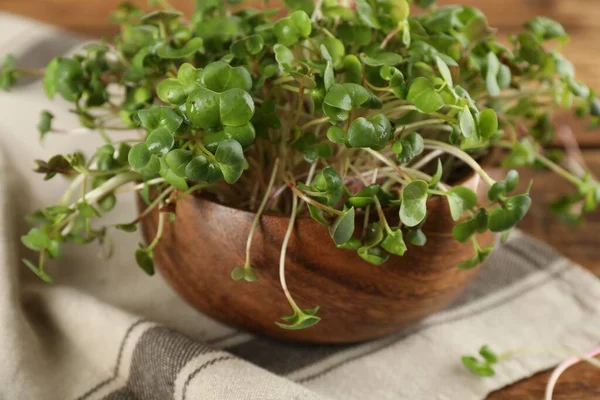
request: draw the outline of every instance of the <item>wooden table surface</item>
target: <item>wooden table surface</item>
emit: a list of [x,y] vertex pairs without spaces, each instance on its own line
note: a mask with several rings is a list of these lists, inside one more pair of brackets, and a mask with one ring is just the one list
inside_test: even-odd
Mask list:
[[[505,36],[518,30],[527,19],[537,15],[547,16],[556,19],[564,25],[572,38],[563,51],[575,64],[579,78],[600,92],[600,23],[600,1],[596,0],[443,0],[438,3],[460,3],[477,6],[487,14],[492,25],[498,28],[501,35]],[[524,173],[523,178],[534,178],[532,194],[534,204],[528,216],[519,227],[525,231],[556,248],[600,277],[600,210],[589,215],[586,222],[578,227],[564,225],[551,216],[546,205],[559,191],[572,189],[562,180],[549,172]],[[93,36],[101,36],[115,32],[115,27],[106,22],[110,12],[120,0],[0,0],[0,11],[9,11],[25,15],[75,31]],[[567,371],[561,378],[555,389],[555,400],[585,400],[600,399],[600,370],[585,364],[578,364]],[[600,130],[585,132],[585,124],[576,120],[566,112],[557,117],[557,124],[571,126],[579,141],[585,161],[596,176],[600,176]],[[544,391],[550,372],[543,372],[491,394],[488,400],[524,400],[543,399]],[[191,11],[192,0],[171,0],[172,4],[186,11]],[[133,3],[146,4],[143,0],[137,0]]]

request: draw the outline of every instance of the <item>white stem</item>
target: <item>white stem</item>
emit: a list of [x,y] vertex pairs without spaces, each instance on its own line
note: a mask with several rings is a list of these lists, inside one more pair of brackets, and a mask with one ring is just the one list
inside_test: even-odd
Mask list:
[[476,160],[475,161],[472,157],[462,150],[449,144],[442,142],[429,139],[424,139],[424,144],[425,149],[435,150],[439,149],[460,159],[468,165],[484,179],[488,185],[492,185],[497,182],[489,176],[483,169]]
[[321,10],[324,0],[317,0],[314,10],[311,17],[311,22],[314,22],[322,18],[322,12]]
[[269,183],[267,189],[263,198],[255,215],[249,234],[246,245],[246,258],[245,267],[249,268],[250,264],[250,259],[251,247],[254,234],[266,205],[273,188],[274,183],[277,175],[279,164],[279,158],[277,158],[274,163]]
[[[71,205],[70,208],[76,210],[77,205],[85,202],[89,204],[95,204],[100,199],[112,192],[117,188],[127,183],[140,179],[141,177],[138,173],[129,171],[122,173],[108,180],[97,188],[87,193]],[[60,235],[64,236],[68,235],[73,225],[71,222],[75,220],[76,216],[78,215],[78,211],[76,211],[69,216],[69,222],[62,231]]]
[[410,167],[414,169],[419,169],[429,163],[429,162],[443,154],[443,150],[436,150],[431,152],[416,162],[412,165]]
[[280,255],[280,267],[279,271],[280,279],[280,283],[286,297],[294,310],[299,309],[292,297],[288,289],[285,277],[285,261],[287,248],[293,229],[296,217],[296,213],[298,204],[298,197],[293,193],[292,207],[290,219],[286,233],[283,241],[281,250]]

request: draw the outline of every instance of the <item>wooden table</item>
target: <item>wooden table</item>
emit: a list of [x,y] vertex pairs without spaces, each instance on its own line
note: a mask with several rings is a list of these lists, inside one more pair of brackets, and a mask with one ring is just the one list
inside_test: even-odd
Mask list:
[[[452,2],[477,6],[487,14],[492,25],[498,28],[501,35],[505,36],[518,30],[527,19],[537,15],[543,15],[561,21],[572,38],[563,51],[575,64],[579,77],[593,88],[600,91],[600,24],[600,2],[592,0],[456,0]],[[589,215],[586,222],[581,226],[576,228],[562,224],[551,216],[545,204],[556,196],[557,192],[570,189],[569,184],[549,172],[523,173],[523,179],[534,178],[532,194],[534,206],[520,228],[558,249],[564,254],[600,276],[600,210]],[[0,11],[9,11],[22,14],[92,36],[101,36],[115,32],[115,27],[107,24],[107,16],[120,0],[0,0]],[[560,380],[555,391],[555,400],[583,400],[600,399],[600,370],[585,364],[578,364],[567,371]],[[584,159],[596,176],[600,176],[600,131],[586,132],[583,124],[567,114],[561,114],[557,119],[557,123],[571,126],[581,144]],[[549,372],[543,372],[491,394],[488,400],[525,400],[542,399]],[[171,0],[172,4],[188,12],[192,9],[192,0]],[[144,0],[135,0],[139,4],[145,4]],[[440,0],[441,4],[453,1]]]

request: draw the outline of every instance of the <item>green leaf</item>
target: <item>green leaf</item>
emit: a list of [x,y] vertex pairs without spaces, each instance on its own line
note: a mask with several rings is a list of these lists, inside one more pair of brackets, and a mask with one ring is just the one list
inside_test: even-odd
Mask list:
[[567,39],[568,37],[562,25],[556,21],[546,17],[536,17],[526,22],[525,27],[533,32],[538,38],[542,40],[561,39]]
[[47,233],[38,228],[33,228],[26,234],[28,235],[21,236],[21,242],[28,248],[35,251],[41,251],[50,247],[51,243],[50,238]]
[[392,127],[388,118],[382,114],[378,114],[369,118],[360,117],[354,120],[348,131],[348,142],[351,147],[362,148],[371,148],[376,150],[380,150],[386,147],[392,136]]
[[427,238],[420,228],[415,230],[412,230],[407,233],[407,239],[409,243],[415,246],[425,246],[427,242]]
[[119,224],[115,225],[116,228],[125,232],[131,233],[132,232],[136,232],[137,230],[137,224],[135,223],[131,223],[129,224]]
[[460,113],[460,124],[461,132],[464,137],[469,138],[477,137],[477,132],[474,118],[469,107],[466,105]]
[[487,345],[485,345],[480,348],[479,353],[488,363],[493,364],[497,362],[498,362],[498,355]]
[[22,262],[35,274],[43,281],[47,283],[53,283],[53,281],[51,277],[44,271],[37,266],[33,264],[33,263],[26,259],[22,259]]
[[99,217],[100,213],[91,205],[90,204],[85,202],[77,203],[77,207],[80,214],[82,216],[85,218]]
[[153,255],[151,251],[142,248],[138,248],[135,253],[135,259],[137,264],[146,274],[150,276],[154,275],[155,270],[154,269]]
[[325,192],[325,196],[329,205],[334,206],[339,202],[343,194],[343,179],[335,169],[331,166],[327,166],[315,176],[313,183],[314,187],[321,191]]
[[181,125],[183,121],[183,118],[173,111],[170,107],[164,106],[155,106],[150,108],[138,111],[138,116],[143,126],[150,131],[160,128],[164,128],[171,132],[175,132]]
[[528,166],[532,165],[535,161],[535,155],[536,153],[531,142],[526,138],[520,142],[514,143],[510,153],[504,160],[502,165],[505,167],[513,167]]
[[329,221],[325,218],[323,214],[323,210],[311,204],[307,204],[311,217],[322,225],[327,227],[330,225]]
[[388,66],[394,66],[399,64],[403,61],[403,57],[399,54],[390,52],[378,51],[367,55],[366,53],[361,53],[360,56],[361,61],[366,65],[375,67]]
[[162,155],[166,155],[170,149],[174,146],[174,137],[172,133],[166,128],[160,127],[161,128],[154,129],[148,136],[145,143],[149,152],[153,154]]
[[498,119],[496,113],[493,109],[485,109],[479,113],[479,120],[478,124],[480,136],[484,138],[488,139],[494,136],[498,131]]
[[273,48],[275,54],[275,58],[279,66],[281,71],[288,71],[292,70],[292,64],[294,60],[294,55],[292,51],[287,47],[283,45],[279,44],[275,44]]
[[377,29],[381,29],[381,24],[378,19],[375,12],[370,5],[366,0],[356,0],[356,10],[361,21],[371,28]]
[[83,79],[84,72],[80,63],[74,59],[60,58],[59,59],[55,74],[56,84],[55,88],[57,92],[66,100],[70,102],[75,102],[81,97],[83,88],[81,80]]
[[489,229],[493,232],[502,232],[513,228],[527,213],[531,204],[531,198],[527,195],[523,194],[507,199],[503,206],[492,211],[489,217]]
[[48,98],[53,99],[56,93],[57,79],[57,73],[59,61],[59,57],[54,57],[48,64],[44,72],[43,83],[44,89],[46,94]]
[[15,68],[15,58],[11,55],[7,55],[0,67],[0,90],[7,90],[11,88],[16,82],[17,75],[17,71]]
[[167,103],[179,105],[184,103],[187,97],[188,92],[184,86],[178,80],[173,78],[169,78],[162,81],[157,85],[157,94],[160,99]]
[[448,86],[453,87],[453,80],[451,72],[446,63],[438,56],[436,56],[436,64],[441,75],[444,80],[448,85]]
[[242,59],[251,55],[256,55],[260,53],[263,49],[264,45],[264,37],[258,34],[254,34],[247,37],[243,39],[236,41],[231,45],[230,50],[233,55],[238,58]]
[[501,65],[497,57],[493,52],[489,52],[487,56],[487,64],[486,85],[488,92],[491,96],[498,96],[501,92],[497,77],[499,73]]
[[183,63],[179,68],[177,76],[177,80],[185,87],[192,87],[199,83],[201,79],[202,75],[202,69],[196,69],[192,64],[188,63]]
[[185,176],[192,181],[201,182],[214,182],[223,178],[223,176],[219,164],[213,162],[209,162],[206,157],[201,155],[196,157],[190,161],[186,167],[185,172]]
[[455,239],[460,242],[466,242],[469,238],[476,233],[483,233],[487,230],[488,226],[488,214],[485,208],[481,208],[474,217],[456,225],[453,229],[452,234]]
[[205,88],[198,88],[191,92],[186,101],[186,114],[194,126],[205,129],[217,127],[221,124],[220,117],[220,107],[221,97],[219,94]]
[[294,44],[303,38],[308,38],[312,31],[312,25],[309,16],[303,11],[299,10],[294,12],[287,17],[280,19],[275,25],[273,30],[279,43],[286,46],[289,46]]
[[382,223],[378,222],[374,222],[369,224],[366,231],[365,242],[364,248],[370,248],[379,245],[384,238],[384,233]]
[[354,207],[344,211],[342,215],[339,216],[330,228],[330,234],[335,244],[339,246],[342,245],[350,240],[354,232],[354,227],[355,211]]
[[40,134],[40,141],[44,138],[47,133],[51,131],[52,120],[54,119],[54,115],[49,112],[44,110],[43,112],[42,110],[40,117],[40,121],[37,127]]
[[327,134],[327,138],[332,142],[338,144],[342,144],[346,142],[346,133],[341,127],[337,126],[332,126],[328,129]]
[[253,267],[245,267],[237,267],[231,271],[231,275],[232,279],[236,281],[244,280],[248,282],[253,282],[258,281],[258,277]]
[[415,180],[406,185],[403,189],[401,195],[400,218],[403,224],[409,227],[413,227],[418,225],[425,219],[426,213],[426,203],[428,195],[428,186],[426,182],[421,180]]
[[[322,54],[325,59],[332,62],[332,64],[335,68],[339,68],[343,65],[343,61],[345,54],[345,48],[343,43],[338,39],[330,37],[324,37],[321,42],[320,49]],[[326,51],[326,54],[323,53],[323,47]]]
[[237,140],[244,149],[252,145],[256,137],[256,132],[254,127],[252,123],[248,123],[240,126],[224,126],[224,132],[225,138],[230,139]]
[[349,54],[344,57],[343,62],[343,69],[345,74],[346,82],[349,83],[361,84],[363,75],[363,68],[361,63],[357,57],[353,54]]
[[488,363],[480,361],[473,357],[462,356],[461,360],[463,365],[470,371],[476,375],[482,377],[490,377],[495,375],[495,371]]
[[128,155],[128,161],[131,166],[137,171],[139,171],[147,166],[150,161],[151,154],[147,147],[145,143],[138,143],[131,148]]
[[498,200],[500,196],[511,192],[518,186],[519,180],[519,173],[515,170],[510,170],[507,174],[506,180],[497,182],[493,185],[488,192],[488,198],[492,201]]
[[443,172],[443,167],[440,159],[438,157],[437,162],[438,160],[437,164],[436,171],[428,184],[429,188],[436,188],[441,179]]
[[384,264],[389,258],[391,256],[379,247],[360,247],[357,252],[360,257],[366,261],[370,263],[378,266]]
[[361,85],[350,83],[345,83],[343,84],[334,84],[327,93],[324,100],[324,103],[331,106],[342,110],[349,111],[365,103],[370,97],[369,92]]
[[275,322],[275,324],[281,328],[288,330],[299,330],[308,328],[317,324],[321,319],[321,318],[315,315],[318,311],[319,307],[318,306],[313,309],[309,309],[301,310],[296,308],[293,315],[281,317],[281,319],[285,321],[285,323]]
[[169,168],[177,175],[181,177],[185,177],[185,170],[187,166],[191,161],[193,157],[193,153],[190,151],[182,149],[175,149],[166,154],[165,161]]
[[395,142],[392,146],[392,150],[396,153],[397,157],[399,163],[404,164],[409,162],[422,153],[424,149],[424,142],[422,136],[416,132],[412,132]]
[[395,255],[402,256],[405,252],[407,250],[406,245],[403,239],[403,235],[401,229],[395,228],[388,232],[385,238],[381,244],[381,247],[388,252]]
[[247,124],[251,120],[255,110],[254,103],[251,96],[245,91],[241,89],[231,89],[221,94],[219,111],[221,123],[226,126],[239,126]]
[[347,200],[347,204],[354,207],[359,208],[363,208],[370,205],[374,202],[374,196],[376,196],[380,189],[380,186],[377,184],[372,184],[362,189],[357,193],[351,196]]
[[246,164],[242,147],[238,142],[232,139],[228,139],[219,143],[215,156],[224,178],[227,183],[232,184],[236,182],[241,176],[244,170]]
[[189,189],[186,180],[182,177],[178,175],[170,168],[166,162],[165,157],[159,159],[159,164],[160,166],[159,173],[164,179],[168,184],[180,190],[185,190]]
[[200,53],[204,52],[204,41],[201,37],[196,37],[189,40],[183,47],[177,48],[172,47],[168,44],[164,44],[157,49],[156,53],[160,58],[167,59],[173,59],[190,58],[196,53],[200,52]]
[[252,77],[246,68],[242,67],[232,67],[228,64],[222,61],[216,61],[207,65],[204,69],[201,80],[202,85],[211,90],[218,93],[224,92],[235,88],[250,91],[252,87]]
[[462,186],[457,186],[450,189],[447,193],[447,198],[452,217],[454,221],[459,220],[464,212],[469,210],[474,207],[477,203],[477,196],[472,190]]

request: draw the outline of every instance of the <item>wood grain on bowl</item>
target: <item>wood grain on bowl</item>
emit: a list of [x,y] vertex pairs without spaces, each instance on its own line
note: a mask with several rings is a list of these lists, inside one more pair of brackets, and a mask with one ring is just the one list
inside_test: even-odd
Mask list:
[[[259,282],[232,281],[230,274],[234,267],[243,265],[245,245],[254,214],[221,205],[201,197],[189,196],[178,203],[175,222],[166,225],[164,236],[155,252],[155,260],[162,275],[180,295],[199,310],[225,323],[280,339],[324,343],[354,342],[382,336],[399,330],[446,306],[460,295],[479,270],[458,270],[455,265],[473,256],[472,244],[460,244],[451,237],[452,224],[446,200],[438,197],[430,199],[428,205],[429,215],[423,229],[429,240],[425,248],[411,246],[403,257],[393,257],[379,268],[362,260],[355,252],[337,249],[330,238],[327,228],[307,217],[298,218],[287,250],[286,275],[289,288],[301,308],[310,308],[319,305],[322,321],[314,327],[298,331],[283,330],[274,324],[281,316],[290,314],[290,308],[279,284],[278,265],[281,245],[290,218],[278,215],[264,215],[254,238],[251,262],[258,268]],[[154,238],[158,216],[156,211],[142,221],[146,240]],[[485,247],[493,242],[494,236],[489,233],[478,238]],[[480,186],[478,178],[472,177],[464,184],[474,189]]]

